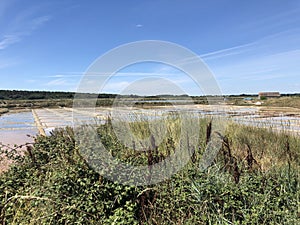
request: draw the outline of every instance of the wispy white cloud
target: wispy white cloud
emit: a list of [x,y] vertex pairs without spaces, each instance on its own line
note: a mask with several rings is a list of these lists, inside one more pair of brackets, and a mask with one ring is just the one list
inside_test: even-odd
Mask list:
[[288,27],[290,27],[293,23],[295,24],[299,24],[300,20],[299,14],[300,12],[299,1],[294,1],[293,3],[289,2],[289,4],[295,4],[293,8],[292,6],[291,9],[282,11],[277,13],[260,19],[261,20],[256,20],[247,24],[248,25],[243,25],[245,29],[250,30],[265,30],[263,31],[269,30],[273,30],[277,29],[284,30]]
[[24,81],[31,84],[38,82],[36,81],[38,80],[32,79],[28,79]]
[[232,47],[211,52],[200,55],[201,58],[208,59],[212,59],[225,57],[233,55],[235,55],[246,52],[249,50],[248,48],[254,45],[257,42],[253,42],[249,43]]
[[[263,90],[275,90],[283,92],[299,92],[296,86],[292,85],[295,83],[299,83],[299,75],[300,67],[299,62],[300,54],[300,50],[293,50],[272,54],[264,55],[260,55],[255,58],[248,59],[244,59],[238,62],[222,65],[222,66],[213,68],[213,70],[223,87],[223,90],[228,93],[246,93],[244,92],[253,93]],[[248,89],[244,90],[246,86]]]
[[211,61],[218,59],[222,60],[231,57],[241,56],[243,58],[256,54],[262,54],[262,51],[268,50],[265,54],[269,51],[283,51],[279,48],[285,48],[294,44],[299,44],[299,29],[291,29],[287,30],[268,35],[255,41],[235,46],[217,50],[199,55],[195,57],[187,58],[177,63],[186,64],[194,63],[202,59],[206,62]]
[[[5,49],[13,44],[14,44],[21,41],[24,37],[32,35],[33,32],[38,29],[51,19],[52,18],[48,15],[37,15],[35,7],[34,9],[30,8],[22,11],[16,12],[17,14],[13,15],[13,14],[8,18],[6,20],[10,21],[8,26],[6,28],[2,27],[2,30],[0,27],[0,50],[1,50]],[[0,3],[0,18],[3,13],[3,8],[7,8],[6,4]],[[2,33],[2,37],[1,39],[1,35]]]
[[33,20],[33,29],[37,29],[39,26],[43,25],[43,24],[51,19],[51,16],[47,15],[46,16],[42,16],[37,18]]
[[43,79],[32,79],[32,83],[33,82],[50,90],[61,90],[76,91],[79,81],[79,80],[67,78],[62,78],[52,79],[47,81],[43,80],[47,77],[43,77]]
[[204,61],[209,60],[210,60],[232,56],[244,53],[248,51],[249,51],[249,47],[254,46],[256,42],[246,43],[248,44],[239,45],[235,46],[210,52],[195,56],[195,57],[186,58],[178,62],[178,65],[182,65],[194,63],[204,60]]
[[61,78],[53,80],[52,80],[46,83],[47,86],[63,86],[68,84],[68,83],[67,79]]
[[113,93],[132,94],[147,95],[170,94],[185,94],[183,93],[194,94],[190,91],[197,89],[199,94],[199,88],[191,78],[187,76],[181,76],[179,77],[168,77],[170,78],[162,77],[151,77],[137,78],[129,81],[119,78],[115,78],[110,80],[102,87],[104,92]]
[[[176,94],[183,94],[186,90],[190,94],[199,93],[199,88],[195,83],[188,75],[177,69],[167,65],[154,65],[150,67],[146,65],[145,69],[134,67],[130,68],[125,71],[120,71],[113,75],[106,73],[90,73],[82,80],[85,72],[74,72],[64,73],[47,76],[44,78],[54,78],[47,84],[54,86],[61,86],[73,83],[75,88],[80,84],[80,91],[87,92],[91,91],[96,92],[102,88],[101,92],[116,93],[149,95],[153,94],[165,94],[169,93]],[[109,79],[107,81],[103,80],[104,75]],[[193,93],[189,90],[195,91]]]
[[81,77],[85,76],[89,77],[108,76],[112,75],[112,77],[168,77],[173,76],[177,74],[178,76],[178,72],[170,72],[172,71],[168,72],[126,72],[108,73],[96,73],[98,72],[92,73],[80,73],[74,74],[76,73],[70,74],[59,74],[46,76],[46,77],[53,78],[64,78]]
[[142,28],[144,26],[141,24],[136,24],[135,27],[138,28]]
[[[298,91],[294,83],[299,83],[300,75],[300,66],[299,62],[300,56],[300,29],[295,28],[275,33],[246,44],[232,47],[200,55],[200,56],[214,74],[225,92],[230,93],[235,93],[254,92],[259,91],[265,88],[269,89],[283,87],[281,90],[292,92],[294,91]],[[195,63],[199,58],[195,57],[190,59],[186,59],[184,63]]]
[[21,40],[21,38],[17,35],[5,35],[1,41],[0,42],[0,50],[4,49],[13,44]]
[[300,69],[299,61],[300,55],[300,50],[290,50],[292,51],[287,51],[268,55],[258,56],[255,58],[245,60],[235,63],[228,65],[224,65],[218,68],[216,68],[217,72],[216,73],[226,74],[234,78],[244,78],[242,79],[252,78],[253,79],[262,75],[283,73],[281,75],[286,77],[292,74],[297,74]]
[[109,92],[125,94],[151,95],[166,94],[183,94],[184,92],[178,83],[177,84],[174,80],[164,79],[156,79],[146,78],[144,79],[139,79],[131,82],[123,81],[114,81],[104,86],[103,91],[104,92]]

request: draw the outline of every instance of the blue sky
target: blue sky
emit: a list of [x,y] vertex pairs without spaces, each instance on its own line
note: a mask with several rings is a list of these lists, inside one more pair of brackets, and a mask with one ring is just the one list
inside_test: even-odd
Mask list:
[[[0,89],[49,90],[76,91],[83,74],[94,60],[113,48],[126,43],[143,40],[160,40],[174,42],[191,50],[201,57],[213,73],[223,94],[256,93],[260,91],[277,91],[289,93],[300,92],[300,0],[265,0],[261,1],[219,0],[206,1],[192,0],[139,0],[117,1],[91,0],[87,1],[65,0],[0,0]],[[183,93],[195,95],[201,94],[189,77],[176,69],[163,64],[146,63],[139,65],[133,65],[123,69],[110,80],[102,91],[113,93],[124,93],[124,89],[141,94],[151,94],[161,92],[172,93],[172,87],[162,82],[159,90],[154,88],[158,84],[148,79],[154,76],[163,78],[181,87]],[[127,87],[136,87],[131,89]]]

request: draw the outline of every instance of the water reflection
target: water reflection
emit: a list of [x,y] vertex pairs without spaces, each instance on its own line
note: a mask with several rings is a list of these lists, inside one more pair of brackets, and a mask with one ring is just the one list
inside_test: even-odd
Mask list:
[[19,145],[23,144],[27,142],[32,142],[32,138],[27,136],[33,136],[37,134],[37,130],[35,126],[34,119],[32,114],[29,110],[28,112],[24,112],[12,113],[5,114],[0,117],[0,142],[4,145]]
[[60,127],[73,126],[73,119],[82,124],[93,123],[97,120],[99,124],[103,122],[110,116],[115,116],[122,117],[128,121],[133,120],[137,116],[133,114],[139,114],[149,120],[154,120],[173,113],[184,112],[191,113],[199,117],[207,117],[213,116],[224,117],[229,121],[235,122],[241,124],[260,127],[270,128],[277,131],[288,131],[300,135],[300,116],[286,113],[273,113],[262,111],[257,107],[248,107],[228,106],[224,107],[220,106],[190,105],[191,106],[186,105],[184,106],[167,106],[151,108],[103,108],[74,110],[70,108],[50,109],[38,109],[34,110],[39,123],[36,123],[32,111],[5,114],[0,117],[0,141],[4,144],[23,144],[27,142],[32,142],[32,138],[30,138],[26,135],[34,135],[38,134],[37,125],[39,124],[39,128],[44,130],[46,135],[50,135],[54,129]]

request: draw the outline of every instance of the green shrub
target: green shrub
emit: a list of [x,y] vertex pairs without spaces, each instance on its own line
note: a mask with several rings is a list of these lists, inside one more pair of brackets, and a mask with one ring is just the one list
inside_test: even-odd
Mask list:
[[[55,130],[50,137],[37,137],[34,146],[26,151],[24,156],[14,158],[14,154],[7,154],[16,161],[7,172],[0,175],[0,223],[5,224],[182,224],[299,224],[299,205],[300,201],[299,172],[299,138],[288,136],[284,134],[274,134],[263,129],[234,125],[229,126],[223,141],[223,147],[212,165],[204,171],[200,171],[198,167],[207,137],[207,120],[200,120],[200,139],[192,160],[181,171],[159,184],[146,187],[139,187],[122,185],[108,180],[92,169],[82,157],[75,142],[73,130],[70,128]],[[133,164],[149,164],[146,154],[135,154],[134,150],[124,146],[118,141],[110,123],[99,125],[98,132],[105,146],[119,159]],[[158,152],[153,155],[166,156],[174,151],[178,136],[176,129],[176,121],[170,121],[169,137],[157,147]],[[140,120],[137,124],[132,124],[131,128],[143,135],[147,135],[147,124]],[[272,156],[273,164],[268,164],[262,169],[266,159]]]

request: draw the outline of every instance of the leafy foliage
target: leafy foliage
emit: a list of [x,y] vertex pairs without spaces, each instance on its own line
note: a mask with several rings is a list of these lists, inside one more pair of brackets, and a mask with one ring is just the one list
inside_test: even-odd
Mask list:
[[[75,142],[73,129],[69,128],[56,130],[48,137],[37,137],[34,146],[28,146],[24,156],[15,158],[15,164],[6,172],[0,175],[0,223],[5,224],[299,224],[300,185],[299,180],[299,138],[288,136],[284,134],[275,134],[266,130],[233,125],[228,128],[227,133],[223,138],[223,146],[213,165],[203,172],[198,169],[203,150],[210,135],[208,121],[202,120],[200,129],[201,135],[196,151],[188,165],[169,179],[159,184],[146,187],[139,187],[122,185],[108,180],[92,169],[82,157]],[[134,154],[134,150],[124,146],[117,140],[110,123],[99,125],[98,132],[106,146],[121,160],[133,163],[154,163],[149,161],[150,154]],[[170,129],[170,136],[157,148],[150,150],[152,159],[155,160],[155,155],[165,156],[173,152],[176,144],[176,129]],[[136,133],[139,129],[142,135],[147,135],[147,126],[142,122],[130,125]],[[266,163],[269,159],[274,163]],[[13,154],[6,153],[12,158]]]

